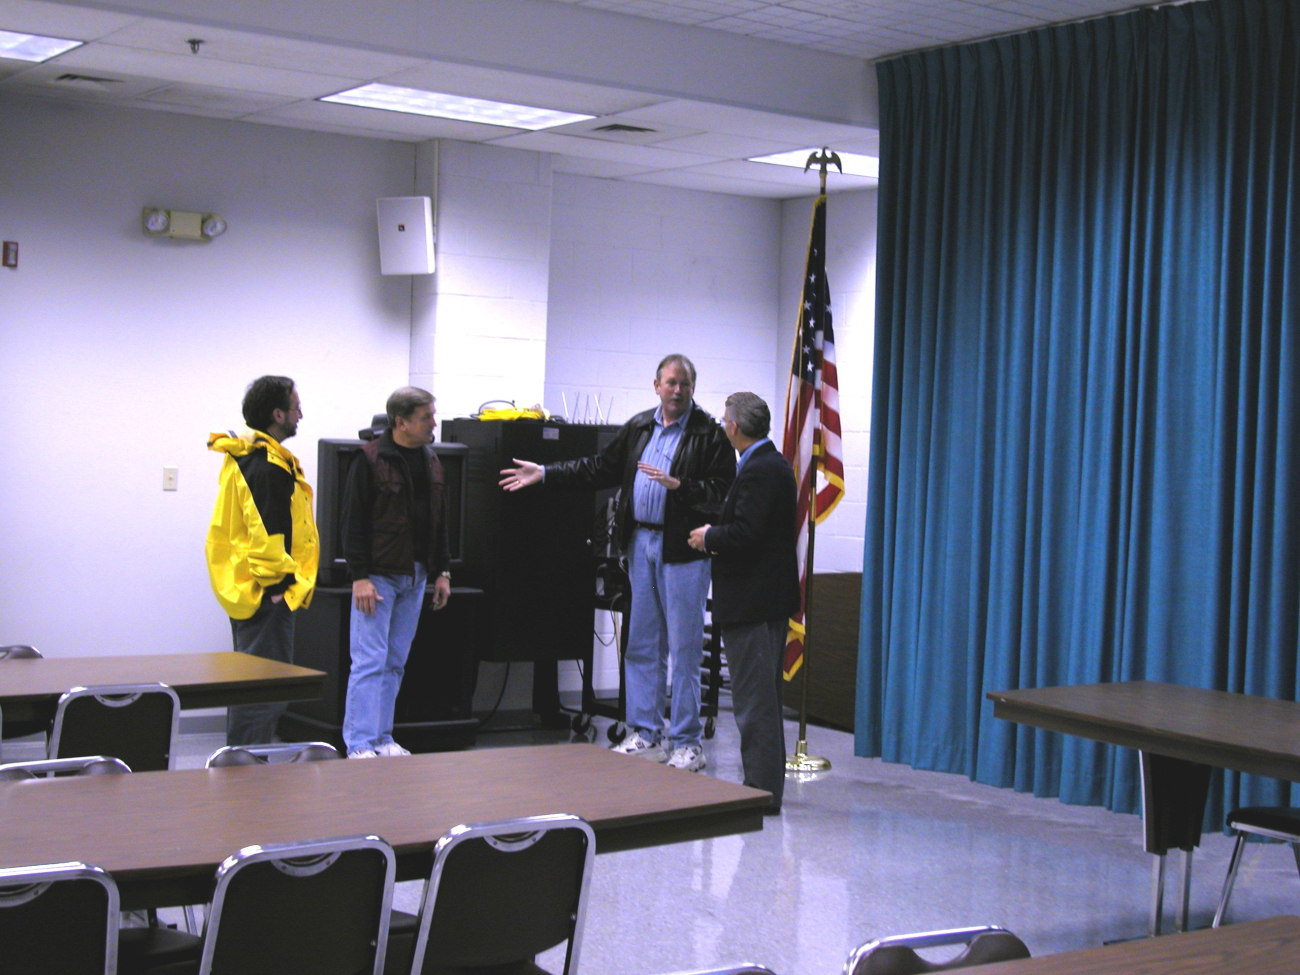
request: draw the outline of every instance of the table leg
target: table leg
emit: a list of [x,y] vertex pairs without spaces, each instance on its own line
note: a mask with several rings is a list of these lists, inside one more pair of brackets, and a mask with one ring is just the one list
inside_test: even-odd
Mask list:
[[1166,857],[1162,854],[1157,854],[1152,863],[1153,869],[1149,929],[1150,935],[1154,937],[1160,934],[1163,909],[1164,878],[1166,862]]
[[1192,851],[1199,845],[1211,771],[1209,766],[1142,751],[1141,762],[1145,850],[1157,858],[1154,866],[1150,924],[1151,936],[1160,934],[1163,899],[1165,857],[1170,849],[1184,850],[1183,872],[1177,915],[1177,930],[1186,930],[1190,890]]
[[1193,855],[1194,850],[1188,849],[1183,851],[1183,868],[1180,887],[1180,898],[1176,915],[1177,932],[1186,932],[1187,928],[1190,894],[1190,886]]

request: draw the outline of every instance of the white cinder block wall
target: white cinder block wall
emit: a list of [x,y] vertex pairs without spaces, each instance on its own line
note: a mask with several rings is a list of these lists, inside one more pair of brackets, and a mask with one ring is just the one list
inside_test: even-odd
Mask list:
[[553,412],[562,412],[562,392],[573,410],[575,398],[599,397],[611,422],[619,422],[656,403],[652,387],[656,364],[669,352],[683,352],[695,362],[698,372],[697,402],[719,418],[728,393],[748,388],[772,402],[775,326],[777,315],[781,207],[774,201],[556,173],[554,180],[552,251],[545,403]]
[[[241,427],[240,404],[246,384],[261,373],[287,373],[298,382],[306,415],[290,446],[315,482],[317,438],[355,436],[391,389],[408,380],[411,282],[379,275],[374,198],[412,193],[413,149],[410,145],[163,113],[119,110],[6,96],[0,103],[0,237],[20,243],[20,268],[0,270],[0,413],[12,462],[0,465],[0,643],[30,643],[56,656],[228,650],[230,626],[209,589],[203,551],[221,459],[204,447],[208,431]],[[222,213],[230,224],[226,235],[208,244],[148,238],[139,227],[144,204]],[[179,491],[163,493],[163,465],[179,466]]]
[[[877,190],[863,190],[829,195],[827,213],[827,274],[830,285],[839,379],[845,470],[846,494],[832,514],[818,526],[814,568],[819,572],[860,572],[862,568],[866,505],[874,333]],[[782,206],[780,286],[779,377],[782,411],[802,289],[802,278],[812,217],[813,198],[786,200]]]
[[435,198],[437,233],[435,275],[413,278],[411,381],[435,392],[439,417],[471,416],[485,400],[501,398],[527,407],[542,401],[547,339],[547,306],[551,237],[551,157],[547,154],[442,140],[421,145],[419,152],[421,191]]

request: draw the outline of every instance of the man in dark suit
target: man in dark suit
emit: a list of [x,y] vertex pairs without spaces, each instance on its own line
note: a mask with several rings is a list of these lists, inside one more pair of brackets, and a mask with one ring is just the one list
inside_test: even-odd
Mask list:
[[740,733],[744,784],[773,793],[769,812],[779,812],[784,786],[785,744],[782,716],[783,660],[789,618],[800,609],[796,545],[797,536],[796,485],[792,468],[768,437],[771,416],[767,404],[754,393],[738,392],[727,398],[723,421],[724,432],[739,455],[736,478],[726,497],[718,526],[705,525],[690,532],[689,545],[712,555],[713,622],[720,627],[730,671],[734,712]]

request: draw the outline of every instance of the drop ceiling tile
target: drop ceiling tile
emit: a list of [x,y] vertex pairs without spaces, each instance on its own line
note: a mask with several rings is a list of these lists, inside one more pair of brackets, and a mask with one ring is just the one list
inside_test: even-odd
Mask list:
[[651,105],[664,100],[660,97],[613,88],[528,75],[522,73],[435,61],[428,61],[417,67],[397,72],[383,78],[384,83],[458,95],[599,116]]
[[239,121],[314,132],[323,132],[359,138],[373,138],[399,142],[416,143],[424,142],[428,138],[424,134],[404,133],[374,129],[358,125],[344,125],[325,122],[318,119],[301,119],[262,113],[242,117]]
[[304,98],[329,94],[351,86],[350,79],[249,65],[227,63],[188,54],[167,54],[97,42],[69,52],[57,59],[57,63],[80,70],[117,72],[125,75],[146,76],[180,82]]
[[286,96],[269,95],[179,83],[171,83],[153,90],[142,96],[136,102],[151,102],[179,108],[187,108],[219,113],[227,117],[237,117],[290,104],[296,100]]
[[260,120],[267,117],[293,119],[304,122],[319,122],[323,125],[346,128],[364,129],[371,132],[390,133],[396,138],[416,137],[420,140],[436,138],[444,138],[472,142],[488,141],[519,130],[494,126],[310,100],[303,100],[250,117]]
[[622,113],[617,118],[688,125],[707,131],[754,138],[785,141],[797,146],[825,145],[848,148],[847,142],[857,145],[874,137],[876,129],[845,125],[696,101],[675,100],[644,108]]
[[708,132],[657,143],[658,148],[701,153],[726,159],[743,159],[757,155],[764,155],[799,148],[803,144]]
[[[633,145],[659,145],[666,141],[700,134],[700,129],[662,123],[631,123],[616,116],[600,116],[595,118],[548,128],[545,132]],[[635,132],[599,131],[612,126],[621,126],[637,129],[645,129],[649,131]]]
[[553,155],[552,160],[552,171],[557,172],[613,179],[620,178],[651,171],[648,167],[610,161],[559,155]]
[[125,75],[114,72],[75,70],[57,60],[31,66],[26,70],[0,81],[0,89],[22,91],[46,97],[65,98],[73,100],[116,101],[133,98],[164,85],[165,81],[153,78]]
[[[354,80],[368,80],[417,66],[423,62],[415,58],[245,32],[148,19],[140,21],[116,32],[110,40],[114,45],[188,57],[326,75]],[[190,37],[204,40],[198,55],[191,55],[188,45]]]
[[642,166],[651,169],[673,169],[716,161],[715,157],[694,153],[677,152],[649,146],[628,145],[542,132],[534,132],[491,140],[494,144],[537,151],[557,153],[580,158],[591,158]]
[[186,106],[153,101],[141,98],[117,103],[128,108],[218,119],[232,121],[241,119],[241,113],[234,112],[209,106]]
[[778,199],[809,195],[797,192],[780,184],[734,179],[692,172],[688,170],[670,170],[628,177],[628,181],[649,183],[724,194]]
[[98,39],[137,21],[136,17],[39,0],[0,0],[0,29],[87,41]]

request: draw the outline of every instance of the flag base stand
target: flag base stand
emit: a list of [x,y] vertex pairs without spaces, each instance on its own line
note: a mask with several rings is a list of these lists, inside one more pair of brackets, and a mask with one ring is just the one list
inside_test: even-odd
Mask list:
[[797,743],[795,753],[787,759],[785,766],[786,772],[811,772],[826,771],[831,769],[831,764],[829,760],[823,757],[807,754],[807,741],[800,738]]

